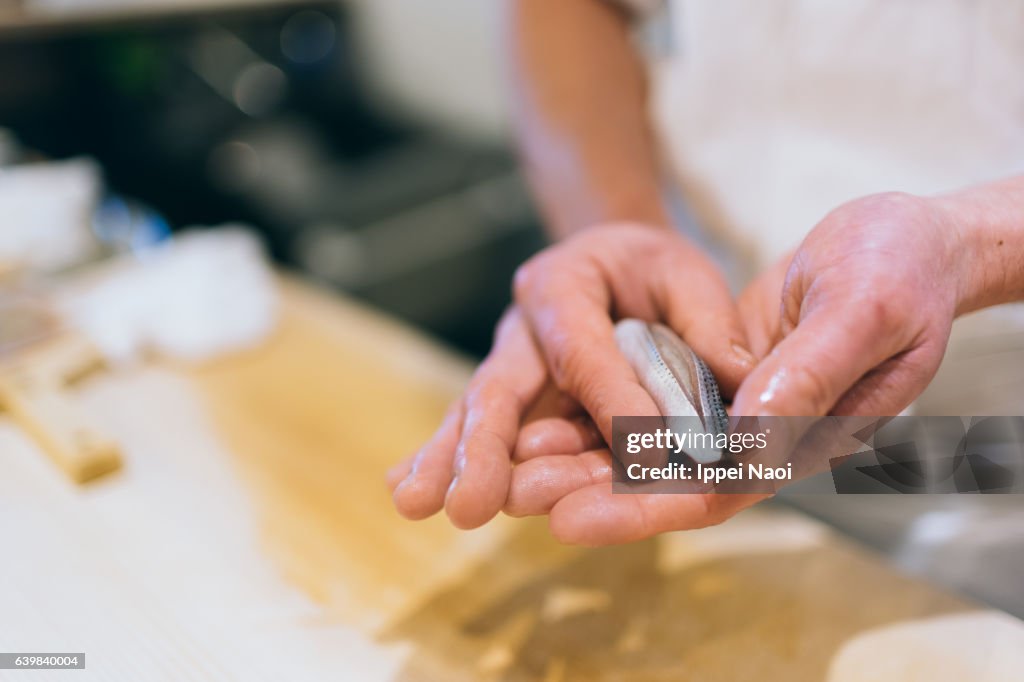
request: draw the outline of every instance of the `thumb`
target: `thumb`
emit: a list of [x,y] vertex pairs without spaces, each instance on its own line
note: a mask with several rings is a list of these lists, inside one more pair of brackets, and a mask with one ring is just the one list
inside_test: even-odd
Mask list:
[[892,335],[886,333],[881,317],[863,313],[865,306],[847,305],[831,305],[818,308],[798,323],[795,329],[752,371],[739,388],[733,403],[732,414],[744,416],[823,416],[829,413],[840,399],[861,377],[898,351]]

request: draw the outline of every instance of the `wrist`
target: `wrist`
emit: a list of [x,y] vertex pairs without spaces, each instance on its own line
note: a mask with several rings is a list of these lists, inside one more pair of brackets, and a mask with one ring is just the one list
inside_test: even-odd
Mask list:
[[659,230],[674,230],[673,223],[666,208],[659,195],[654,191],[640,192],[631,195],[623,193],[612,196],[608,196],[599,210],[595,220],[584,227],[612,224],[629,224]]
[[673,224],[659,188],[655,187],[649,187],[631,194],[625,193],[610,197],[605,208],[608,216],[607,222],[630,222],[671,229]]
[[980,186],[934,197],[935,205],[944,215],[954,233],[951,245],[958,275],[956,315],[961,315],[994,305],[1024,300],[1024,177]]
[[597,226],[609,224],[632,224],[648,226],[657,229],[673,229],[673,223],[656,187],[645,186],[630,190],[622,189],[614,193],[603,193],[597,196],[593,195],[586,201],[568,202],[542,202],[550,209],[545,212],[546,222],[552,237],[558,241]]

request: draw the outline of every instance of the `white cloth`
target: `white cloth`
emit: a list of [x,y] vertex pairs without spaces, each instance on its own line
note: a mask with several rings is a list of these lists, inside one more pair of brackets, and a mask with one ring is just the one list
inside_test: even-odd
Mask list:
[[[728,237],[761,268],[794,247],[827,212],[850,199],[884,190],[932,194],[1024,172],[1024,3],[1001,0],[770,0],[619,0],[651,25],[645,34],[668,35],[651,54],[651,116],[667,164],[700,224]],[[977,315],[955,326],[950,355],[939,378],[967,362],[975,369],[971,400],[953,401],[948,391],[935,404],[960,414],[1024,413],[1024,379],[998,383],[1008,365],[1024,366],[1024,319],[1017,305]]]
[[761,264],[792,248],[828,211],[847,200],[870,193],[894,190],[930,194],[1024,171],[1024,4],[1002,0],[855,0],[836,2],[829,0],[630,0],[629,5],[671,25],[672,49],[652,59],[652,117],[669,165],[705,225],[739,237],[753,247]]
[[74,159],[66,161],[0,167],[0,270],[22,268],[31,270],[56,271],[86,261],[96,253],[98,245],[92,231],[92,216],[102,190],[102,180],[99,167],[90,159]]
[[142,260],[126,257],[112,266],[90,286],[77,287],[62,303],[69,320],[92,341],[110,363],[125,365],[138,360],[151,353],[178,360],[198,362],[256,346],[265,340],[276,324],[278,302],[275,281],[259,240],[244,227],[227,225],[214,230],[196,230],[182,234],[141,254]]

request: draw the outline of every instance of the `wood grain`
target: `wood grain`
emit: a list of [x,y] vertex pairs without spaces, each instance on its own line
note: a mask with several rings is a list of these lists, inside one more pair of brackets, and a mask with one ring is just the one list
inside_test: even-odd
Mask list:
[[[899,669],[912,670],[937,651],[957,661],[947,669],[985,681],[986,649],[1024,633],[1018,621],[964,620],[986,613],[976,606],[895,572],[863,551],[846,544],[818,523],[772,505],[762,505],[714,528],[665,536],[628,546],[591,550],[558,545],[549,536],[543,519],[506,519],[469,533],[455,531],[442,517],[416,523],[402,520],[392,509],[383,474],[389,466],[426,439],[469,375],[470,364],[409,329],[350,302],[286,280],[280,329],[261,348],[200,367],[154,366],[91,378],[76,389],[84,412],[123,446],[127,467],[114,477],[84,488],[70,485],[50,468],[10,420],[0,416],[0,535],[11,549],[0,564],[0,640],[6,647],[88,652],[85,680],[123,681],[190,680],[752,680],[859,680],[832,667],[866,648],[889,660],[899,658],[884,627],[930,635],[913,639],[915,656]],[[961,627],[928,628],[937,616],[952,619]],[[960,647],[965,626],[978,635],[970,647]],[[64,679],[44,672],[32,679]]]
[[[776,511],[754,512],[730,522],[732,530],[716,529],[658,539],[625,547],[591,550],[560,546],[550,539],[542,520],[507,520],[466,535],[453,530],[440,518],[414,524],[396,517],[382,481],[388,467],[427,438],[467,375],[467,367],[390,322],[292,285],[288,287],[288,311],[281,334],[257,354],[194,372],[217,423],[260,499],[268,548],[290,578],[342,621],[370,626],[380,640],[413,646],[397,679],[417,680],[499,679],[634,680],[823,679],[832,656],[851,635],[879,625],[970,609],[964,602],[897,575],[860,552],[844,545],[815,523]],[[575,602],[592,605],[567,615],[551,604]],[[784,543],[785,529],[796,522],[802,541]],[[781,532],[778,543],[753,541],[751,536]]]

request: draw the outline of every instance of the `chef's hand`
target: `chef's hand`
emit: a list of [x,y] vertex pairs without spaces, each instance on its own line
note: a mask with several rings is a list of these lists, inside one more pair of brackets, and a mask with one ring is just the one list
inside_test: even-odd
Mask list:
[[789,253],[767,268],[745,287],[737,301],[739,311],[745,327],[751,350],[758,362],[762,361],[782,338],[781,329],[781,301],[782,291],[793,255]]
[[[796,252],[759,277],[739,299],[749,338],[760,363],[742,384],[733,403],[733,414],[805,415],[840,414],[885,415],[898,413],[924,389],[939,365],[954,316],[990,305],[1024,299],[1022,234],[1015,217],[1024,201],[1024,189],[1014,180],[932,200],[900,194],[881,194],[851,202],[833,211],[809,235]],[[507,503],[513,513],[549,513],[553,533],[565,542],[597,545],[641,539],[664,531],[699,527],[717,523],[764,497],[756,495],[611,495],[607,449],[588,449],[581,438],[572,455],[541,452],[515,468]]]
[[738,390],[731,412],[741,415],[897,415],[926,388],[939,365],[968,282],[959,226],[938,200],[888,192],[855,200],[834,210],[812,230],[794,254],[753,282],[740,299],[756,355],[764,357]]
[[[891,193],[865,198],[835,209],[808,236],[797,250],[763,273],[740,295],[739,304],[750,346],[760,363],[741,385],[731,410],[734,415],[766,414],[814,416],[828,414],[895,415],[922,391],[938,367],[965,287],[958,229],[939,202]],[[566,541],[597,545],[636,540],[666,531],[695,528],[718,523],[759,500],[763,495],[701,494],[663,495],[611,495],[608,450],[594,450],[576,456],[554,455],[535,458],[515,468],[508,505],[515,513],[549,513],[554,534]]]
[[[423,518],[445,507],[454,525],[473,528],[489,520],[506,503],[523,415],[549,381],[590,415],[603,437],[610,440],[613,415],[657,415],[659,411],[614,343],[613,321],[625,317],[662,321],[682,336],[710,365],[728,397],[754,364],[736,306],[718,269],[702,252],[672,230],[640,224],[611,224],[586,230],[540,253],[518,271],[515,282],[516,310],[501,324],[494,349],[476,374],[464,399],[452,410],[436,436],[414,459],[419,464],[400,467],[392,474],[396,507],[409,518]],[[550,473],[554,482],[571,479],[582,486],[561,500],[565,514],[552,512],[552,528],[562,540],[591,542],[589,529],[574,526],[591,504],[601,506],[612,492],[609,484],[586,477],[562,469]],[[522,460],[553,453],[552,442],[562,437],[579,439],[562,452],[580,452],[593,445],[593,431],[556,416],[555,424],[544,424],[563,436],[549,437],[546,445],[516,458]]]
[[[506,503],[513,462],[555,452],[580,452],[599,445],[603,440],[579,405],[551,384],[543,360],[520,311],[513,306],[498,324],[492,351],[476,371],[464,395],[452,405],[437,432],[421,449],[391,469],[387,476],[397,510],[409,519],[421,519],[430,516],[446,506],[455,526],[470,528],[485,523]],[[456,480],[465,481],[455,493]]]
[[730,397],[754,364],[735,303],[717,266],[700,250],[676,232],[663,228],[634,224],[614,224],[591,228],[537,255],[520,268],[515,278],[515,299],[527,321],[555,384],[584,407],[606,439],[610,441],[612,416],[660,414],[614,342],[614,321],[627,317],[664,322],[689,343],[709,364],[726,395]]

